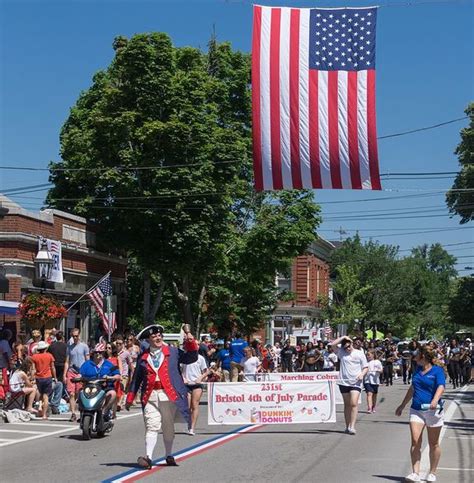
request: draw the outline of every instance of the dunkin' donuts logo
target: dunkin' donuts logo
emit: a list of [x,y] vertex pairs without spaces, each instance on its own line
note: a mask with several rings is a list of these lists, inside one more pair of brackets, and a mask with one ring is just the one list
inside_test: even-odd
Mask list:
[[260,411],[255,408],[252,408],[250,416],[250,423],[289,423],[293,422],[294,416],[294,411],[290,410],[276,410]]

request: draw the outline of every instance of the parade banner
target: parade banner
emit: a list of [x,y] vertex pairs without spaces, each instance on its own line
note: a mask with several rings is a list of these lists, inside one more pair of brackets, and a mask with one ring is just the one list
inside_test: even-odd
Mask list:
[[[291,373],[257,373],[256,377],[258,381],[272,382],[289,381],[321,382],[322,381],[331,381],[335,388],[335,398],[336,404],[343,404],[343,398],[336,384],[340,378],[339,371],[324,371],[322,372],[313,372]],[[359,397],[359,404],[361,404],[361,397]]]
[[232,383],[209,383],[208,388],[208,425],[261,424],[331,423],[336,421],[335,397],[334,384],[325,381],[309,383],[305,382],[280,382],[276,383],[260,382]]

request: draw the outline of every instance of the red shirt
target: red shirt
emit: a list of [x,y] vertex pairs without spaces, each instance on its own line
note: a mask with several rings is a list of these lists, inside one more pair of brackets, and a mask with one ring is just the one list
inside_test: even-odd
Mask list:
[[46,352],[41,352],[43,353],[38,353],[34,354],[31,358],[34,363],[36,371],[36,378],[51,378],[52,376],[51,367],[51,363],[54,363],[54,358],[51,354]]

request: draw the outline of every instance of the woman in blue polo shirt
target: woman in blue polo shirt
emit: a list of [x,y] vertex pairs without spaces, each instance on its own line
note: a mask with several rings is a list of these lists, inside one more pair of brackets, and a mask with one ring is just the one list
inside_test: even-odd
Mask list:
[[430,450],[430,471],[426,478],[428,482],[436,482],[436,472],[441,453],[439,442],[440,433],[444,423],[443,404],[441,397],[445,389],[445,375],[443,369],[433,363],[437,353],[424,346],[417,350],[414,359],[417,365],[412,380],[412,384],[408,390],[402,403],[396,410],[396,415],[400,416],[407,403],[412,400],[410,412],[411,450],[412,473],[406,477],[404,481],[416,482],[421,481],[419,473],[421,455],[422,433],[426,425]]

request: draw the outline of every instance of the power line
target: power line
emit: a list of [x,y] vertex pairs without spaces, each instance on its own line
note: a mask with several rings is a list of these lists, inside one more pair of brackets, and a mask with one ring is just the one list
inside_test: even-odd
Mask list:
[[[186,168],[205,166],[205,163],[188,163],[184,164],[179,164],[163,166],[120,166],[85,168],[58,168],[46,167],[48,168],[34,167],[4,166],[0,166],[0,169],[7,170],[38,171],[60,172],[69,171],[73,172],[86,171],[91,171],[96,172],[113,170],[124,171],[135,171]],[[381,136],[378,137],[379,140],[407,135],[418,132],[434,129],[469,118],[469,116],[465,116],[463,117],[424,127],[402,132]],[[230,164],[241,162],[243,160],[228,160],[226,161],[217,161],[211,162],[211,165]],[[390,176],[390,173],[384,173],[380,176]]]
[[45,183],[47,184],[42,184],[19,187],[0,190],[1,194],[7,194],[19,191],[29,190],[35,188],[43,188],[48,187],[53,185],[50,183]]
[[[371,213],[375,213],[382,212],[381,214],[396,212],[401,212],[397,214],[400,214],[414,212],[418,212],[433,211],[443,209],[447,209],[445,205],[430,205],[426,206],[421,206],[410,208],[391,208],[389,209],[385,208],[370,210],[364,210],[362,214]],[[345,211],[327,212],[326,215],[347,214],[359,214],[362,212],[359,210],[355,211]],[[460,208],[469,208],[474,207],[474,203],[466,203],[457,206]]]
[[[398,230],[403,231],[418,230],[422,228],[418,227],[404,228],[398,227],[394,227],[390,228],[376,228],[372,229],[358,228],[343,228],[343,231],[350,232],[370,232],[389,231]],[[424,227],[421,229],[429,230],[433,230],[444,229],[448,230],[453,227]],[[341,230],[331,229],[318,229],[318,232],[332,232],[339,233]]]
[[402,136],[414,133],[433,129],[464,120],[469,118],[469,116],[465,116],[463,117],[451,120],[437,124],[425,127],[415,129],[398,133],[381,136],[378,137],[379,140],[384,139]]
[[[79,172],[83,171],[88,172],[99,172],[115,170],[120,171],[135,171],[158,170],[174,169],[178,168],[205,167],[206,163],[192,163],[158,166],[120,166],[122,165],[105,167],[84,168],[53,168],[29,167],[7,166],[0,166],[0,169],[9,170],[34,171],[63,172],[69,171],[74,172]],[[215,161],[210,163],[211,165],[232,164],[242,162],[242,160],[229,160],[227,161]]]
[[[401,189],[387,189],[382,191],[389,193],[408,191],[418,191],[414,194],[401,195],[389,197],[383,197],[367,198],[359,200],[339,200],[323,202],[319,202],[315,200],[317,204],[332,204],[347,203],[368,202],[386,200],[403,199],[429,196],[433,196],[439,194],[443,194],[450,191],[453,192],[467,192],[474,191],[474,188],[466,188],[468,189],[427,190],[417,190],[409,189],[405,190]],[[192,193],[181,193],[176,190],[168,194],[163,194],[151,196],[140,196],[118,197],[113,197],[113,200],[125,200],[148,199],[158,199],[169,198],[209,196],[228,194],[228,192],[221,191],[219,192]],[[51,202],[62,201],[81,201],[85,199],[85,197],[79,198],[54,198],[50,199]],[[92,197],[91,200],[102,200],[107,201],[111,199],[110,197]],[[43,200],[43,197],[34,197],[20,196],[24,199],[30,199]]]
[[[452,244],[442,244],[440,245],[444,248],[454,246],[470,244],[474,244],[474,241],[470,241],[468,242],[464,242]],[[408,249],[399,250],[399,252],[408,252],[412,250],[412,248]],[[464,250],[474,250],[474,247],[467,247],[465,248],[461,248]],[[456,250],[460,250],[459,248],[457,249],[453,249]]]
[[449,231],[468,230],[474,228],[474,227],[457,227],[455,228],[443,229],[431,230],[423,231],[419,231],[403,233],[399,233],[383,234],[375,236],[363,236],[359,237],[362,239],[371,238],[376,238],[394,236],[401,236],[417,234],[425,234],[432,233]]

